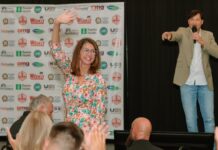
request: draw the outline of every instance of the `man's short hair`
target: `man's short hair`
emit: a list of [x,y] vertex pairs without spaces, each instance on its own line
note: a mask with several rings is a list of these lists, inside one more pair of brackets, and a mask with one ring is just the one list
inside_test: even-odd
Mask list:
[[42,104],[46,105],[50,103],[52,103],[52,101],[46,96],[42,94],[41,94],[38,96],[33,98],[29,105],[29,107],[30,111],[35,110],[39,107],[37,106],[40,106]]
[[74,123],[70,122],[62,122],[55,124],[52,128],[49,137],[49,142],[51,145],[49,146],[55,145],[56,148],[62,150],[62,149],[67,150],[79,150],[83,141],[84,137],[83,131],[76,125]]
[[198,13],[203,21],[204,18],[203,14],[200,10],[194,9],[196,10],[190,10],[192,11],[188,14],[187,19],[189,19],[197,15]]

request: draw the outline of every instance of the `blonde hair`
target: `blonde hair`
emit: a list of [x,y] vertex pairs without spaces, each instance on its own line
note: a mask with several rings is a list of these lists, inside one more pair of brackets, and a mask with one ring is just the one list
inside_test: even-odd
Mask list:
[[29,107],[30,111],[35,110],[36,110],[40,107],[38,106],[45,105],[45,106],[48,105],[50,103],[51,103],[53,102],[49,99],[50,98],[42,94],[41,94],[38,96],[33,98],[29,105]]
[[16,150],[42,150],[44,143],[46,138],[48,138],[52,125],[52,122],[50,118],[46,113],[37,111],[32,111],[27,117],[24,121],[18,134],[16,142]]

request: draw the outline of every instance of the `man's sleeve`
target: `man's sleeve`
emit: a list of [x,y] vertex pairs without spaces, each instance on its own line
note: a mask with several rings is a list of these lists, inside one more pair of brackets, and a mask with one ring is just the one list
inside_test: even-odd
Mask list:
[[170,40],[171,41],[177,41],[177,42],[181,40],[182,39],[182,35],[183,29],[181,27],[176,30],[178,31],[171,31],[172,36]]
[[209,52],[208,53],[216,58],[218,58],[218,46],[216,42],[212,32],[209,32],[209,41],[205,43],[202,49],[205,51]]

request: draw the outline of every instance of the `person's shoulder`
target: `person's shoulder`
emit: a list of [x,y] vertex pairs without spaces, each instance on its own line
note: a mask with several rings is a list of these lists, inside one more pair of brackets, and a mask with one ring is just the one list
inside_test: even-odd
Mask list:
[[203,29],[200,30],[203,32],[207,32],[212,33],[211,31]]
[[213,35],[213,32],[207,30],[201,29],[201,32],[205,32],[204,33],[209,35]]
[[103,76],[100,72],[95,72],[97,73],[93,74],[93,78],[97,83],[101,84],[106,85],[106,82]]
[[143,149],[158,150],[162,150],[162,149],[154,145],[149,141],[143,140],[136,140],[138,141],[134,141],[131,146],[126,149],[129,150],[136,150]]
[[151,144],[150,148],[152,149],[150,150],[164,150],[162,149],[161,148],[156,146],[152,144]]
[[100,79],[104,79],[102,74],[100,73],[102,72],[97,72],[93,75]]
[[149,141],[148,141],[145,143],[149,146],[147,147],[150,147],[151,150],[163,150],[161,148],[155,145]]
[[186,32],[190,30],[190,28],[188,27],[178,27],[178,31]]
[[25,111],[22,116],[11,125],[10,130],[11,133],[14,138],[16,137],[16,135],[19,131],[25,119],[28,115],[30,112],[31,111]]
[[155,150],[164,150],[162,148],[155,146],[154,145]]
[[68,83],[75,80],[76,79],[76,75],[74,75],[70,73],[71,74],[67,74],[64,79],[66,84],[67,83]]
[[189,27],[178,27],[178,29],[185,30],[189,29],[187,28]]

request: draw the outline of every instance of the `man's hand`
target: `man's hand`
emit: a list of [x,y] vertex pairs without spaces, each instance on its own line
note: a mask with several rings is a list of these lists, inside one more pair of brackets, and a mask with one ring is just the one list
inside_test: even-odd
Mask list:
[[197,41],[197,42],[201,44],[201,46],[204,46],[204,41],[201,36],[200,36],[198,32],[194,32],[192,35],[192,39]]
[[164,32],[162,35],[162,40],[171,40],[172,36],[172,33],[170,32]]

